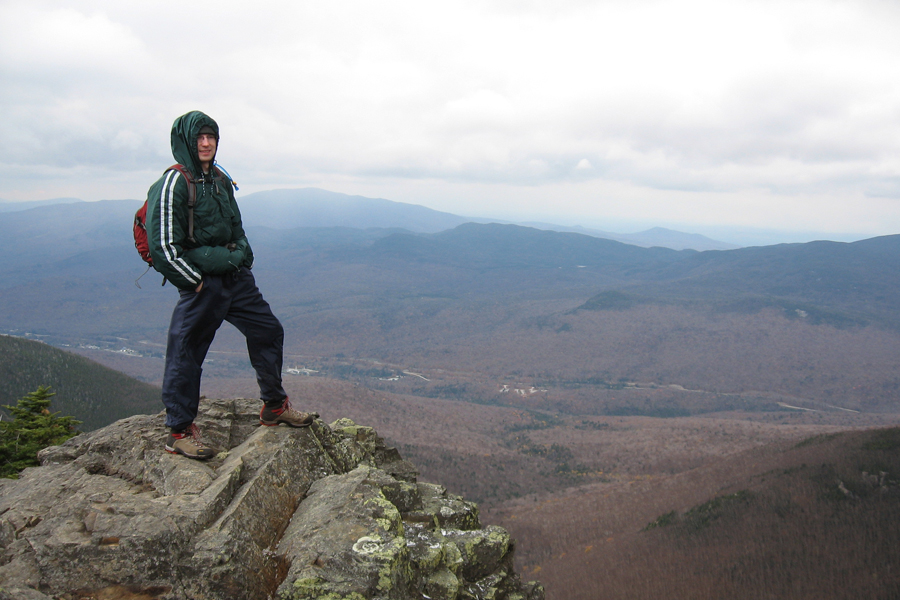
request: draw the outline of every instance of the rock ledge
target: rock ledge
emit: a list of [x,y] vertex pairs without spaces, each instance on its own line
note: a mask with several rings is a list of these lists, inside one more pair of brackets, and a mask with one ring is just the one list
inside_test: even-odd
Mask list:
[[93,597],[150,600],[458,599],[543,600],[543,589],[535,582],[523,583],[513,571],[513,543],[505,529],[480,525],[477,507],[437,485],[416,483],[417,471],[371,429],[342,418],[329,426],[318,420],[310,428],[258,427],[258,400],[204,400],[198,422],[207,443],[224,451],[205,463],[166,453],[161,448],[166,433],[161,415],[131,417],[40,452],[41,467],[25,470],[19,480],[0,480],[0,600],[78,600]]

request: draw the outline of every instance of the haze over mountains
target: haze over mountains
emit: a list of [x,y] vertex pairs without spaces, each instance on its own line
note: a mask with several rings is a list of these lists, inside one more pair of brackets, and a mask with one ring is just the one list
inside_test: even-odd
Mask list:
[[[312,200],[294,205],[277,192],[272,200],[252,194],[242,202],[257,261],[254,271],[266,295],[290,330],[287,343],[300,355],[378,357],[401,364],[474,366],[496,377],[511,372],[655,381],[728,391],[747,389],[812,396],[826,389],[873,403],[873,395],[858,390],[877,388],[875,396],[887,402],[896,387],[895,350],[898,237],[890,236],[852,243],[820,242],[705,252],[640,247],[584,235],[503,224],[465,223],[463,218],[403,204],[316,192]],[[4,214],[0,222],[0,285],[3,307],[0,329],[44,335],[63,343],[137,347],[139,341],[162,343],[174,292],[152,271],[143,277],[141,291],[131,283],[143,272],[128,232],[137,200],[60,204]],[[242,344],[225,330],[219,345],[240,350]],[[292,227],[305,220],[330,227]],[[860,353],[847,357],[847,347],[858,347]],[[830,367],[805,372],[819,362]]]
[[[819,242],[703,252],[631,245],[591,236],[504,224],[458,223],[461,218],[403,204],[318,193],[318,198],[295,206],[281,194],[245,199],[248,232],[257,257],[254,274],[288,331],[288,351],[315,361],[358,357],[417,367],[462,369],[493,378],[518,373],[531,378],[624,380],[673,384],[716,392],[757,391],[811,399],[841,397],[849,408],[894,406],[898,387],[899,320],[893,302],[899,285],[900,236],[887,236],[853,243]],[[159,354],[174,296],[154,272],[147,273],[139,290],[132,283],[142,272],[129,231],[136,201],[107,201],[39,207],[5,214],[0,223],[0,289],[3,295],[0,331],[42,335],[57,344],[86,344]],[[318,223],[377,224],[383,227],[293,227],[305,214]],[[226,328],[214,348],[238,352],[244,344]],[[270,209],[281,229],[251,223],[264,220]]]
[[[427,208],[423,206],[380,199],[355,196],[314,188],[263,191],[242,196],[239,200],[246,225],[285,229],[305,227],[400,228],[415,232],[432,233],[449,229],[466,222],[499,222],[491,219],[464,217]],[[569,231],[646,247],[659,246],[681,249],[689,248],[698,250],[730,249],[738,246],[714,240],[698,234],[687,234],[659,227],[632,234],[619,234],[581,227],[571,227],[546,223],[522,223],[526,226],[557,231]],[[81,202],[73,197],[29,202],[0,202],[0,212],[14,212],[46,205]]]
[[57,198],[53,199],[41,200],[34,201],[14,202],[6,201],[0,198],[0,213],[11,212],[16,212],[40,206],[77,202],[81,202],[83,201],[76,198]]

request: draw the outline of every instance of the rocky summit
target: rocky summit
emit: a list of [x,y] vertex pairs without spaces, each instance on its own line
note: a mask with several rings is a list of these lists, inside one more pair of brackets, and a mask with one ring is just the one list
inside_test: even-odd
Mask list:
[[371,429],[343,418],[327,426],[321,419],[306,428],[258,427],[258,400],[203,400],[198,421],[206,442],[220,452],[205,463],[164,452],[163,415],[136,415],[40,452],[41,466],[24,470],[19,480],[0,480],[0,600],[80,600],[90,598],[149,600],[453,599],[542,600],[544,595],[540,584],[522,582],[513,569],[514,542],[503,528],[480,525],[477,507],[437,485],[416,482],[417,471]]

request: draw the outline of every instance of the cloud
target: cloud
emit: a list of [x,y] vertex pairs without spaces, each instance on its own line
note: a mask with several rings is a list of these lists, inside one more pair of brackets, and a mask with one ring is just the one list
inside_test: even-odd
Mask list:
[[80,73],[89,72],[123,75],[134,61],[145,55],[143,45],[126,26],[112,21],[103,14],[88,15],[69,8],[42,10],[37,5],[21,3],[5,3],[2,9],[3,22],[0,49],[5,72],[23,74],[36,71],[64,76],[69,76],[74,68]]
[[[168,129],[174,117],[194,108],[207,111],[223,125],[219,159],[251,189],[297,185],[343,186],[339,191],[381,190],[382,194],[455,210],[440,186],[481,199],[477,206],[502,212],[531,203],[599,215],[612,210],[603,198],[628,197],[638,213],[674,214],[705,222],[711,213],[731,223],[761,223],[772,213],[752,208],[773,198],[799,207],[792,215],[810,215],[814,203],[842,206],[826,198],[853,198],[860,224],[900,196],[900,11],[891,4],[875,1],[750,0],[504,1],[290,3],[264,0],[254,3],[161,1],[148,5],[97,0],[0,4],[0,169],[13,177],[0,184],[0,195],[28,198],[47,188],[15,180],[15,172],[41,173],[63,186],[68,172],[73,195],[115,189],[118,196],[142,194],[149,181],[115,187],[168,164]],[[680,212],[653,203],[667,195],[682,204]],[[716,200],[732,209],[709,211]]]
[[135,113],[149,105],[150,77],[156,73],[150,51],[129,27],[111,20],[101,13],[87,14],[66,8],[41,9],[39,5],[8,3],[0,7],[0,73],[3,81],[2,105],[4,117],[0,123],[0,133],[5,141],[0,146],[0,158],[4,163],[25,166],[77,167],[88,165],[106,165],[113,168],[136,167],[140,161],[158,157],[156,152],[148,151],[148,139],[135,124]]

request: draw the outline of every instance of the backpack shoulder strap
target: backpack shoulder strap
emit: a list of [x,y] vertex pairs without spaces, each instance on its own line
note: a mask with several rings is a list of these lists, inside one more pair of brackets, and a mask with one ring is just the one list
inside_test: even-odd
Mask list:
[[188,239],[192,242],[194,242],[193,229],[194,229],[193,218],[193,211],[196,201],[196,184],[189,170],[184,166],[180,164],[174,164],[166,170],[176,170],[185,178],[188,189],[188,208],[189,226]]

